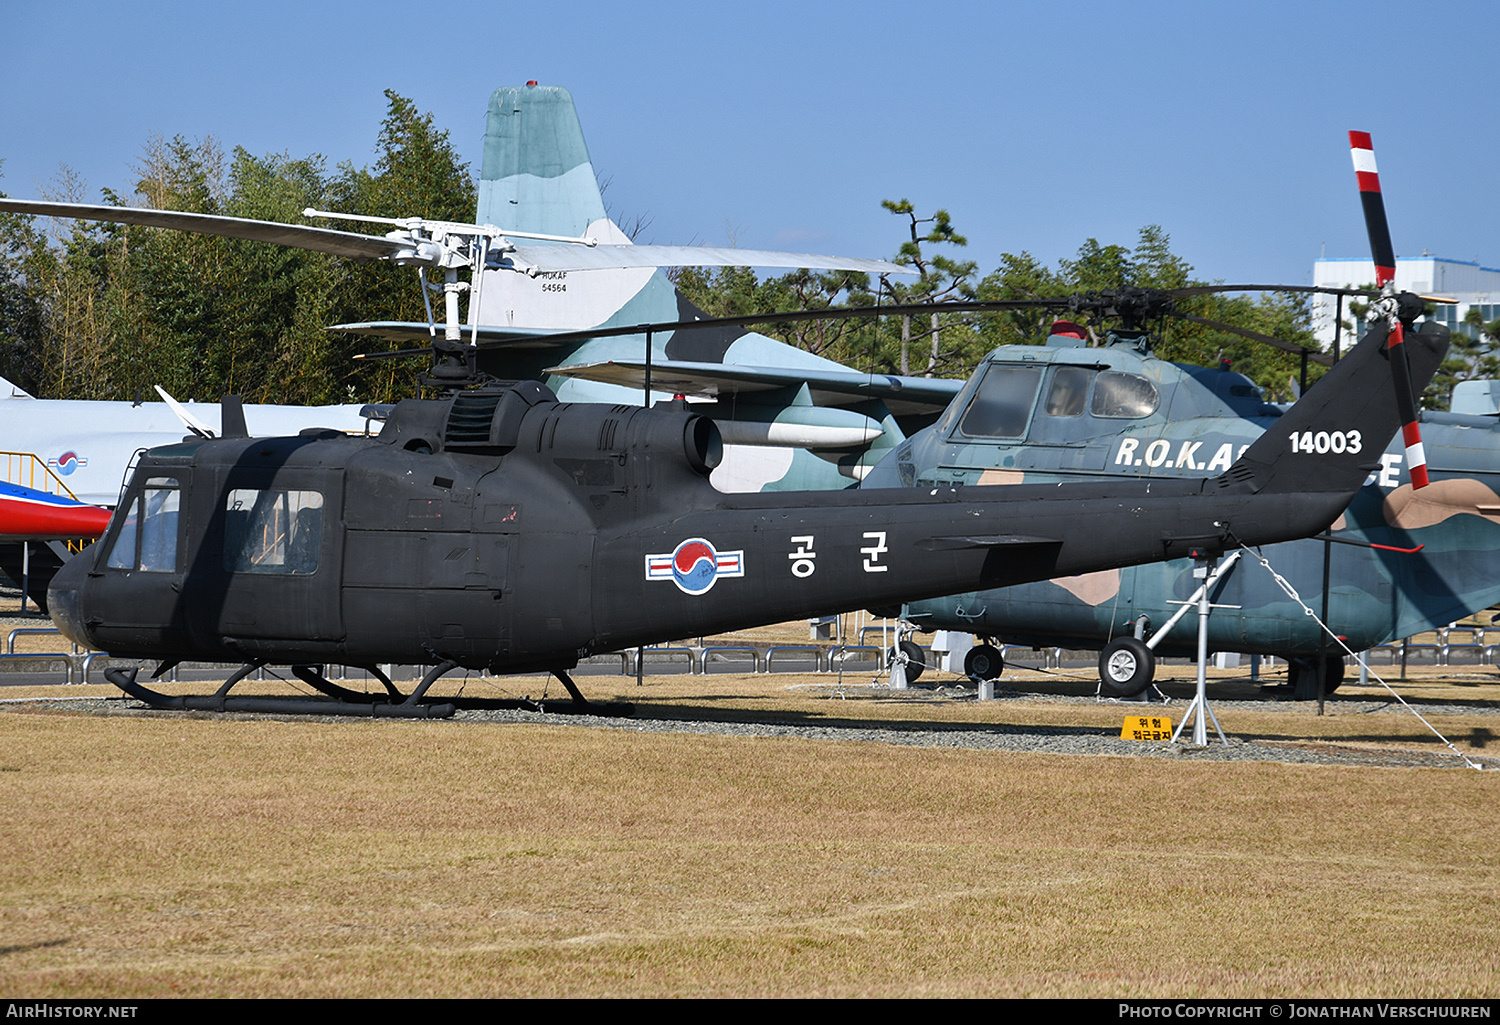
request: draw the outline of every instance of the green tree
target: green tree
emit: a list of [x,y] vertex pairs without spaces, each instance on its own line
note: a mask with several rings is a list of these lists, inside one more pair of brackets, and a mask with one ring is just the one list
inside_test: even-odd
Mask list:
[[[235,295],[242,284],[234,274],[235,246],[228,239],[142,227],[111,228],[123,245],[118,272],[111,275],[107,287],[111,333],[107,341],[109,370],[107,378],[117,399],[149,394],[158,384],[176,397],[209,401],[239,384],[223,367],[234,365],[242,334],[235,316]],[[152,139],[137,167],[133,193],[154,208],[223,215],[228,200],[224,150],[214,137],[191,141],[179,136],[170,140]],[[106,198],[122,206],[119,196],[105,189]]]
[[[885,200],[884,208],[907,219],[907,236],[894,260],[917,270],[916,282],[882,282],[877,293],[866,274],[850,272],[817,273],[804,269],[761,281],[749,268],[678,268],[669,275],[688,300],[711,316],[736,316],[810,309],[851,308],[973,297],[974,264],[931,253],[929,247],[941,244],[964,246],[967,241],[954,230],[949,214],[943,210],[927,218],[918,218],[911,203]],[[926,350],[924,374],[964,373],[978,357],[974,351],[979,337],[970,316],[932,314],[914,335],[910,318],[860,318],[764,325],[760,332],[862,370],[909,373],[914,344]]]
[[[1157,354],[1176,362],[1210,366],[1226,362],[1267,390],[1273,397],[1289,401],[1293,397],[1290,382],[1301,380],[1301,356],[1210,326],[1170,319],[1163,327]],[[1311,305],[1306,293],[1263,293],[1252,296],[1240,293],[1222,293],[1199,296],[1178,302],[1184,312],[1252,331],[1315,351],[1319,348],[1311,329]],[[1309,385],[1327,370],[1322,365],[1309,362],[1307,378]]]
[[[51,220],[48,233],[32,233],[23,262],[24,285],[39,315],[35,334],[27,340],[26,353],[17,357],[33,369],[33,392],[44,397],[74,397],[81,394],[112,396],[113,330],[109,289],[123,269],[124,236],[116,227],[80,221]],[[41,189],[44,199],[77,202],[86,198],[83,183],[73,171],[64,166],[53,181]]]
[[1500,377],[1500,319],[1489,322],[1485,321],[1479,308],[1471,307],[1458,327],[1451,332],[1448,354],[1422,397],[1424,409],[1445,410],[1450,408],[1454,385],[1464,381]]
[[[0,341],[0,363],[18,382],[47,397],[134,398],[159,384],[178,397],[208,399],[234,391],[253,401],[306,403],[393,398],[415,393],[415,365],[389,362],[357,364],[350,358],[369,344],[364,338],[329,334],[325,327],[339,321],[426,320],[424,304],[411,271],[252,242],[137,227],[69,221],[46,238],[23,219],[6,218],[5,249],[0,252],[0,305],[7,327]],[[132,202],[159,208],[307,224],[300,211],[309,206],[363,214],[468,221],[475,206],[475,185],[446,138],[410,101],[388,91],[389,110],[378,137],[373,169],[344,165],[330,178],[321,157],[253,156],[238,147],[228,159],[216,139],[151,138],[133,171]],[[64,168],[48,198],[80,202],[87,198],[83,183]],[[105,189],[106,201],[125,206],[122,196]]]
[[1060,274],[1069,284],[1071,290],[1080,292],[1112,290],[1135,284],[1135,268],[1132,262],[1130,248],[1118,245],[1101,245],[1095,238],[1088,238],[1079,249],[1075,258],[1071,260],[1065,258],[1060,261]]
[[[818,272],[802,269],[761,281],[749,267],[700,268],[676,268],[668,275],[687,299],[709,316],[720,317],[873,305],[876,297],[870,292],[868,275],[856,272]],[[841,361],[860,349],[868,324],[856,318],[848,319],[765,324],[758,331],[816,354]]]
[[[1030,253],[1024,251],[1019,254],[1003,253],[1000,266],[982,279],[976,289],[976,297],[985,301],[1003,301],[1063,297],[1075,290],[1062,275],[1047,268]],[[1046,335],[1055,315],[1049,311],[1032,308],[1005,312],[982,320],[980,331],[985,351],[1004,344],[1032,344]]]
[[34,252],[45,249],[45,241],[34,225],[34,218],[12,214],[0,214],[0,375],[30,392],[38,391],[41,371],[39,356],[43,335],[45,309],[36,290],[30,287],[26,265]]
[[[916,282],[895,283],[878,298],[882,302],[917,302],[962,299],[1002,300],[1052,298],[1131,287],[1173,289],[1199,284],[1187,262],[1171,251],[1170,236],[1158,224],[1142,227],[1134,248],[1087,238],[1074,257],[1062,259],[1053,271],[1029,253],[1003,254],[999,268],[974,283],[975,264],[930,251],[938,245],[965,245],[945,211],[920,219],[909,201],[885,201],[884,208],[906,219],[906,235],[895,259],[919,271]],[[984,315],[934,314],[915,332],[910,318],[766,326],[765,333],[865,370],[912,373],[914,345],[926,350],[923,373],[965,377],[992,348],[1005,344],[1035,344],[1044,340],[1059,312],[1034,307]],[[711,272],[687,268],[675,277],[684,294],[709,314],[723,316],[812,308],[870,306],[877,300],[862,276],[816,275],[803,271],[762,281],[746,268],[727,268]],[[1162,358],[1213,366],[1225,359],[1262,385],[1284,395],[1288,380],[1300,376],[1300,357],[1210,326],[1166,317],[1148,326]],[[1183,312],[1311,347],[1310,308],[1304,296],[1294,293],[1253,297],[1240,294],[1207,294],[1178,301]],[[1097,342],[1110,323],[1074,314]],[[1322,370],[1313,365],[1310,380]]]
[[[939,302],[950,299],[973,299],[976,294],[971,279],[978,269],[974,261],[958,261],[939,253],[932,253],[922,247],[942,245],[967,246],[967,239],[954,230],[948,211],[939,209],[930,217],[918,218],[913,205],[906,198],[899,201],[884,200],[881,206],[893,214],[907,218],[909,239],[903,242],[894,262],[913,268],[919,273],[916,282],[895,282],[889,285],[893,300],[899,304]],[[927,357],[923,376],[931,377],[940,372],[950,373],[972,361],[971,343],[977,336],[969,319],[946,318],[937,313],[931,313],[925,330],[913,335],[911,316],[900,317],[899,356],[897,367],[902,375],[911,373],[910,353],[913,346],[927,339]],[[932,225],[924,233],[922,225]],[[950,334],[945,343],[945,330]]]
[[[315,252],[236,240],[225,247],[238,287],[233,290],[229,317],[233,333],[215,355],[214,377],[256,401],[311,403],[342,401],[348,397],[342,380],[350,371],[326,327],[333,321],[336,294],[347,278],[346,265],[335,258]],[[237,147],[229,174],[232,189],[225,210],[233,216],[305,224],[302,209],[322,203],[326,186],[321,156],[295,160],[283,154],[257,158]]]

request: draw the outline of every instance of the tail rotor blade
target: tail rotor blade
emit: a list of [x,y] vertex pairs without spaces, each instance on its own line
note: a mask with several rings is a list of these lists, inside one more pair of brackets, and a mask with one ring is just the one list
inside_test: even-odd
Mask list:
[[1372,308],[1372,315],[1378,312],[1384,315],[1389,327],[1387,347],[1403,429],[1410,478],[1414,489],[1421,489],[1429,483],[1418,419],[1417,404],[1403,342],[1404,332],[1402,323],[1397,314],[1398,304],[1394,289],[1395,259],[1370,133],[1350,130],[1349,141],[1376,272],[1376,282],[1383,294]]
[[1404,332],[1401,320],[1393,318],[1387,343],[1387,349],[1394,378],[1398,410],[1403,423],[1402,434],[1406,449],[1409,474],[1414,489],[1424,488],[1429,483],[1425,458],[1425,451],[1421,439],[1410,371],[1406,351],[1403,345]]
[[1349,131],[1352,158],[1361,198],[1369,238],[1376,268],[1377,284],[1382,288],[1395,279],[1395,260],[1370,133]]

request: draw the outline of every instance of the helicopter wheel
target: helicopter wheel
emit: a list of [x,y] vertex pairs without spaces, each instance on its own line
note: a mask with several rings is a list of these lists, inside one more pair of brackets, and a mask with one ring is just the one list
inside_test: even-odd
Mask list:
[[889,653],[888,664],[894,664],[898,656],[904,656],[906,664],[905,668],[906,680],[908,684],[915,683],[921,676],[925,670],[925,652],[916,642],[909,640],[901,640]]
[[1133,637],[1120,637],[1109,643],[1102,651],[1099,661],[1099,671],[1102,689],[1106,694],[1117,697],[1130,697],[1143,692],[1150,684],[1154,675],[1154,654],[1145,643]]
[[[1318,696],[1318,656],[1288,658],[1289,682],[1292,688],[1293,701],[1316,700]],[[1345,666],[1342,656],[1328,655],[1325,661],[1325,671],[1324,696],[1333,694],[1343,681]]]
[[970,649],[964,660],[964,672],[975,682],[998,679],[1004,671],[1004,660],[1002,651],[991,644],[981,644]]

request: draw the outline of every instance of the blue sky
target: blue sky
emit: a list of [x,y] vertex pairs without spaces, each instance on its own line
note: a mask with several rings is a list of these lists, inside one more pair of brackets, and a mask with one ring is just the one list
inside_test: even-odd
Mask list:
[[567,4],[361,2],[81,3],[50,5],[1,0],[0,190],[28,198],[65,163],[91,187],[123,188],[150,135],[216,136],[226,146],[368,164],[390,87],[433,114],[477,173],[487,98],[496,86],[534,79],[572,90],[597,170],[610,181],[606,202],[622,219],[650,218],[640,242],[724,244],[868,256],[893,255],[904,229],[879,201],[907,197],[923,212],[946,207],[983,272],[1022,249],[1053,265],[1087,238],[1132,245],[1141,225],[1162,224],[1177,250],[1208,280],[1307,282],[1316,257],[1368,253],[1347,145],[1348,128],[1372,131],[1398,255],[1423,252],[1500,267],[1500,143],[1493,57],[1500,30],[1500,5],[1492,2],[1364,3],[929,3]]

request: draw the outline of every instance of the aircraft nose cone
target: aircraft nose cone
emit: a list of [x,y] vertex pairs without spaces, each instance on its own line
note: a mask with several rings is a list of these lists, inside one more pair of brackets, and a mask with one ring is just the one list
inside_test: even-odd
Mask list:
[[53,578],[48,589],[48,612],[54,623],[63,635],[76,644],[88,648],[94,647],[85,631],[80,599],[82,586],[87,578],[88,564],[91,560],[85,553],[69,560]]

